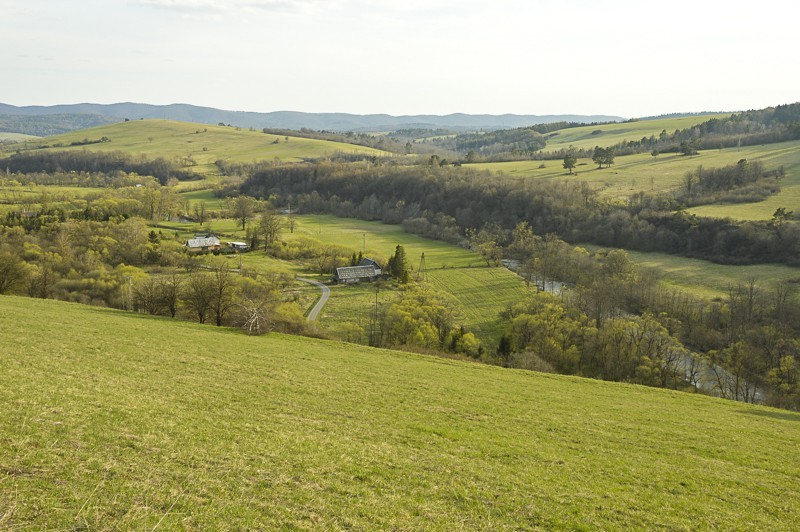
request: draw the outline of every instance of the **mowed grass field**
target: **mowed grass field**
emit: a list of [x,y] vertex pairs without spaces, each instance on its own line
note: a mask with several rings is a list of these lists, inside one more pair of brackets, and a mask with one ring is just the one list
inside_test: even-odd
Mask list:
[[[33,145],[45,143],[51,146],[61,144],[65,145],[51,150],[121,151],[136,155],[142,154],[150,157],[181,158],[191,157],[197,165],[190,169],[200,174],[212,174],[216,172],[215,161],[220,160],[239,162],[249,162],[278,159],[285,161],[299,161],[303,159],[324,156],[339,152],[352,153],[387,154],[379,150],[348,144],[303,138],[278,136],[240,128],[161,120],[133,120],[125,122],[78,131],[34,141]],[[106,136],[111,142],[69,147],[70,143],[85,139],[96,140]]]
[[654,157],[648,153],[617,157],[612,167],[600,169],[589,159],[580,159],[572,177],[563,169],[561,160],[508,162],[500,163],[479,163],[468,166],[504,174],[513,178],[530,179],[560,180],[564,179],[585,181],[605,196],[622,199],[641,191],[652,193],[670,192],[681,187],[683,178],[687,172],[696,170],[701,165],[707,168],[720,167],[736,163],[742,159],[762,161],[768,170],[784,167],[787,175],[780,181],[781,191],[763,202],[729,205],[713,205],[697,207],[689,210],[699,215],[749,220],[768,220],[779,206],[800,213],[800,140],[782,143],[717,150],[705,150],[694,156],[684,156],[677,154],[664,154]]
[[678,392],[521,371],[284,335],[249,337],[238,331],[52,301],[2,296],[0,308],[0,528],[12,529],[496,529],[712,529],[793,530],[800,519],[800,418],[798,414]]

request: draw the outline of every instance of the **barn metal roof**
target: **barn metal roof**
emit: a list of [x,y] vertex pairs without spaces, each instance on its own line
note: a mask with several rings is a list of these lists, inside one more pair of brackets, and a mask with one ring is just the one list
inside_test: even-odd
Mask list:
[[355,279],[373,277],[380,274],[380,270],[376,270],[373,266],[353,266],[351,267],[341,267],[336,269],[337,277],[340,279]]
[[186,245],[190,248],[198,248],[211,247],[216,246],[220,244],[220,240],[216,237],[204,237],[202,238],[196,238],[187,240]]

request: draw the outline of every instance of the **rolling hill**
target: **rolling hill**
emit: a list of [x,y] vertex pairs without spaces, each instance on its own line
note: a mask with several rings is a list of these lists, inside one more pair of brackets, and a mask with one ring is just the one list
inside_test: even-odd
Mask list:
[[593,126],[585,126],[558,130],[548,135],[546,151],[554,151],[567,148],[571,145],[577,148],[591,149],[595,146],[609,147],[626,140],[636,140],[653,135],[658,136],[663,129],[670,133],[678,129],[684,129],[707,121],[717,117],[729,116],[729,114],[722,114],[718,115],[695,115],[676,118],[672,117]]
[[66,529],[113,528],[262,528],[600,529],[707,528],[777,530],[793,528],[800,517],[800,460],[800,415],[678,392],[505,369],[278,334],[250,338],[237,331],[52,301],[0,296],[0,440],[0,528]]
[[[136,120],[87,129],[50,137],[45,140],[39,140],[29,146],[34,148],[43,145],[53,150],[121,151],[136,155],[142,154],[152,157],[181,158],[194,165],[194,170],[201,174],[214,169],[213,161],[220,160],[243,162],[279,159],[283,161],[299,161],[305,158],[319,157],[339,152],[386,155],[386,152],[366,147],[335,142],[295,137],[268,135],[261,132],[225,126],[201,126],[197,124],[164,120]],[[106,137],[108,142],[81,145],[85,140],[93,141]]]
[[38,116],[67,113],[99,115],[117,120],[127,119],[161,119],[208,124],[223,123],[241,127],[299,129],[304,128],[339,131],[386,131],[403,127],[448,128],[460,130],[475,130],[520,127],[534,124],[563,121],[594,122],[621,121],[622,117],[601,115],[516,115],[512,114],[496,115],[473,115],[461,113],[446,115],[418,115],[396,116],[385,114],[359,115],[344,113],[308,113],[289,111],[265,113],[230,111],[184,104],[156,105],[133,103],[120,103],[105,105],[84,103],[64,105],[19,107],[0,103],[0,114],[28,116]]

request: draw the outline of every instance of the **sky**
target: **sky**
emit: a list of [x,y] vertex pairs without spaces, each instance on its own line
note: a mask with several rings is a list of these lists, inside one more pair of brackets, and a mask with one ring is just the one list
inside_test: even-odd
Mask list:
[[263,112],[280,111],[410,114],[606,114],[629,118],[677,112],[735,111],[800,101],[800,32],[795,27],[800,17],[800,4],[793,0],[730,1],[528,0],[395,0],[0,0],[0,102],[15,105],[134,102],[156,104],[186,103],[230,110]]

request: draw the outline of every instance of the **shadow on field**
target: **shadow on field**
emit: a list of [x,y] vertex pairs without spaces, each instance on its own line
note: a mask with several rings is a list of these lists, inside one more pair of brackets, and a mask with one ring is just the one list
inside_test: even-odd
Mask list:
[[739,410],[739,414],[740,413],[757,416],[789,421],[800,422],[800,413],[791,412],[789,411],[784,412],[778,411],[773,411]]

